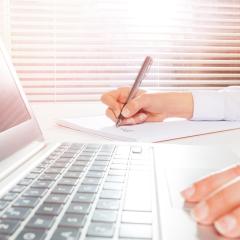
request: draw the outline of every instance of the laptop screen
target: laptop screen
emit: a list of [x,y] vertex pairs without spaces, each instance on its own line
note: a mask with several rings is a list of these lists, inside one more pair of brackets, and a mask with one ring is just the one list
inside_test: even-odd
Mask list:
[[9,71],[8,67],[4,61],[4,57],[2,51],[0,51],[0,79],[1,83],[0,94],[0,129],[0,133],[20,124],[31,118],[29,113],[27,110],[23,101],[13,78],[10,71]]

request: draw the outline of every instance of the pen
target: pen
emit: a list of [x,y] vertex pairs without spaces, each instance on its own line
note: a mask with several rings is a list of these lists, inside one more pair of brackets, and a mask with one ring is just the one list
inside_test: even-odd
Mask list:
[[126,101],[121,109],[121,110],[116,123],[116,127],[118,127],[121,119],[123,119],[122,112],[125,106],[129,101],[130,100],[135,97],[135,96],[142,81],[145,76],[147,71],[149,70],[151,65],[153,61],[151,57],[149,56],[147,56],[144,61],[138,74],[131,89]]

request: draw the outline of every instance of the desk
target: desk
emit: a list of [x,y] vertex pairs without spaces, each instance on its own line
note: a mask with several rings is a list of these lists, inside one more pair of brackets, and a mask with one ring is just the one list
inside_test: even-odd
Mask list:
[[[62,118],[72,117],[79,116],[92,116],[97,115],[104,114],[105,110],[105,106],[100,103],[33,103],[32,106],[34,112],[38,120],[46,140],[51,142],[54,141],[75,141],[82,142],[80,141],[95,142],[108,142],[111,140],[107,140],[101,137],[91,135],[59,126],[56,124],[56,120]],[[222,132],[198,136],[191,137],[175,140],[167,141],[168,144],[200,145],[217,146],[222,146],[230,148],[233,151],[240,156],[240,130],[234,130],[230,131]]]

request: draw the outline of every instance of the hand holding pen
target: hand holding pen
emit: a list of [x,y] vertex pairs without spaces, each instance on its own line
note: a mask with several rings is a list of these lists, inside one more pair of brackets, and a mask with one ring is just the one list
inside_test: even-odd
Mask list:
[[152,63],[152,58],[148,56],[147,56],[139,72],[131,89],[128,96],[126,101],[123,105],[117,119],[116,126],[117,127],[119,126],[120,122],[124,117],[122,114],[122,112],[127,103],[133,98],[135,97],[141,83],[146,74],[150,67]]
[[[134,84],[132,88],[127,87],[123,87],[107,92],[102,95],[101,100],[106,106],[107,104],[106,114],[113,122],[117,123],[119,115],[121,119],[120,125],[129,125],[138,124],[146,122],[160,122],[166,119],[166,118],[175,117],[191,119],[193,114],[193,98],[191,92],[159,92],[149,93],[142,90],[138,88],[143,78],[138,77],[135,81],[136,82],[138,78],[138,87]],[[144,64],[143,64],[142,68],[145,69],[145,74],[148,68],[143,68]],[[139,75],[143,77],[145,75],[141,75],[141,70],[140,69]],[[151,61],[149,61],[149,68],[151,64]]]

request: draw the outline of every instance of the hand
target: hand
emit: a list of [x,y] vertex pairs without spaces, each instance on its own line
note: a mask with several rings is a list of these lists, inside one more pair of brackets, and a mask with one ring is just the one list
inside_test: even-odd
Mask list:
[[[121,120],[120,125],[133,124],[137,124],[145,122],[155,122],[162,121],[166,118],[171,117],[176,117],[191,118],[193,110],[193,101],[191,93],[147,93],[143,90],[139,90],[136,95],[136,97],[129,101],[127,105],[124,108],[122,114],[125,119]],[[124,87],[109,92],[102,95],[101,99],[103,103],[107,105],[106,115],[110,118],[115,122],[116,122],[121,110],[121,109],[126,101],[130,91],[130,88]]]
[[192,214],[195,220],[199,223],[208,225],[213,224],[217,231],[224,236],[229,238],[233,238],[240,237],[240,164],[231,168],[218,173],[213,174],[195,183],[189,188],[183,191],[182,194],[186,201],[196,203],[198,204],[192,209]]

